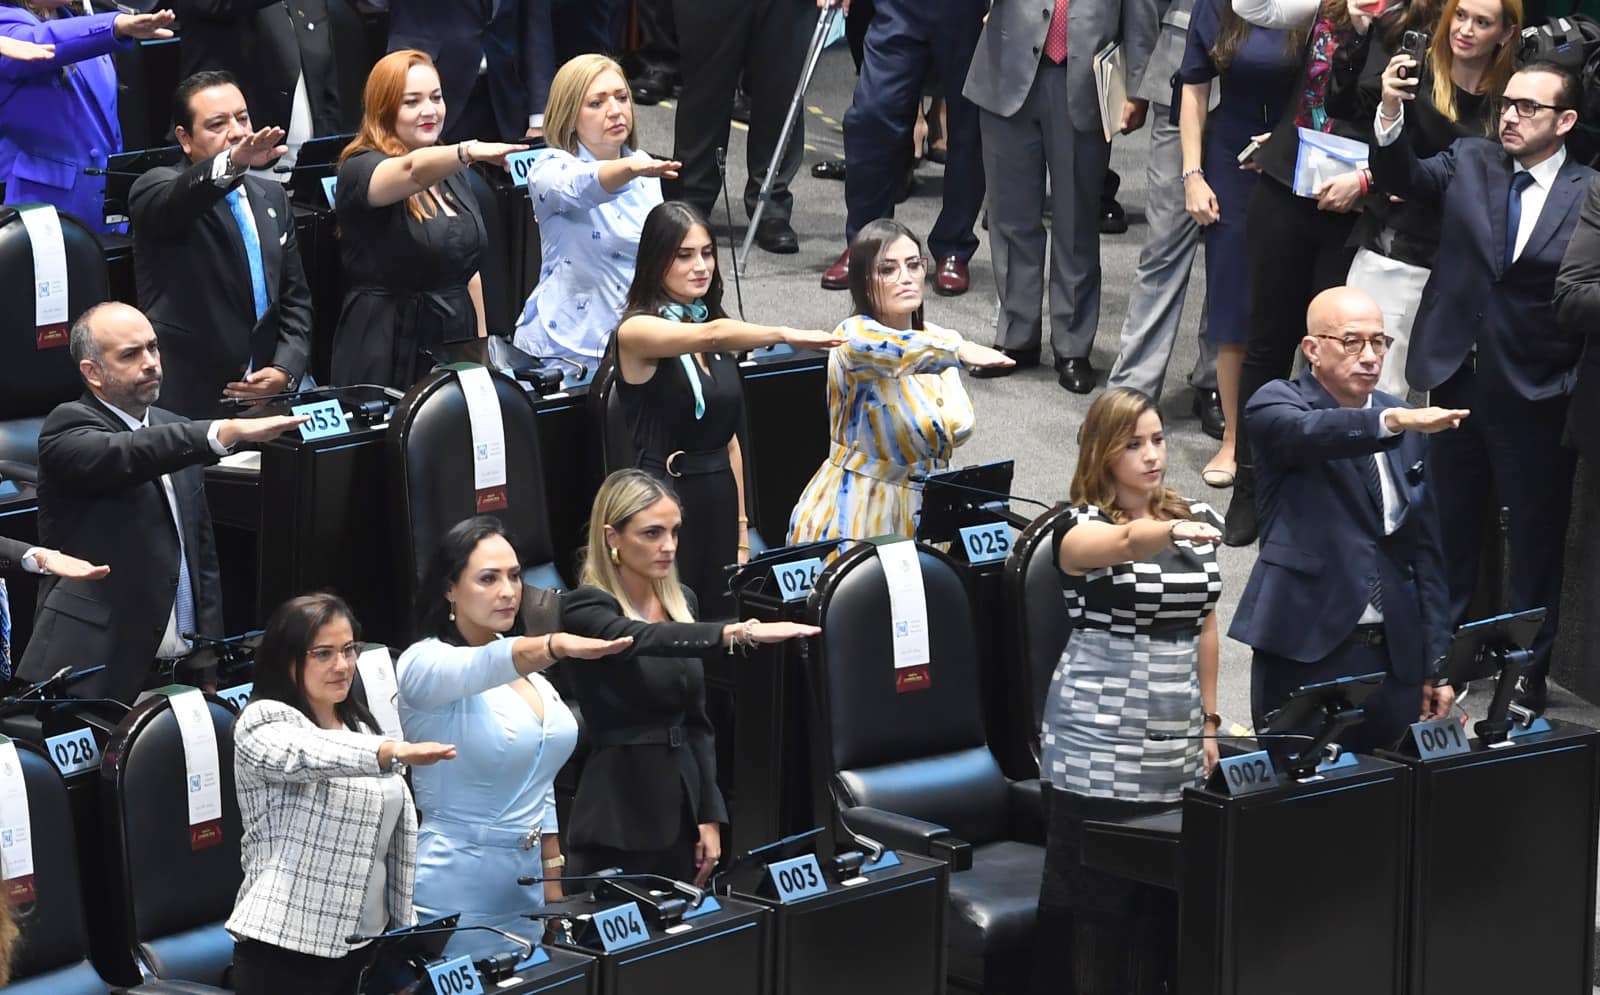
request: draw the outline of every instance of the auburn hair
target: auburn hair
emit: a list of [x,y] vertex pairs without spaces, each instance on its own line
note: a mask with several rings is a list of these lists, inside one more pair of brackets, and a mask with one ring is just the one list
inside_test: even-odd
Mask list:
[[[406,156],[410,151],[399,138],[396,129],[397,116],[403,102],[409,70],[416,66],[425,66],[437,74],[437,68],[428,53],[413,49],[400,49],[386,55],[375,64],[368,77],[363,95],[363,116],[358,133],[340,155],[340,166],[352,156],[362,151],[377,151],[392,157]],[[407,207],[412,216],[421,222],[434,217],[439,210],[439,205],[430,190],[424,190],[407,198]]]
[[[1431,101],[1438,112],[1451,122],[1460,122],[1456,99],[1456,86],[1451,75],[1454,57],[1449,38],[1460,0],[1445,0],[1437,22],[1426,58],[1432,77],[1430,84]],[[1507,40],[1497,46],[1490,65],[1481,79],[1482,91],[1494,100],[1498,100],[1510,78],[1517,69],[1517,58],[1523,18],[1522,0],[1500,0],[1502,28],[1509,29]],[[1485,121],[1484,130],[1489,135],[1495,135],[1498,119],[1491,113]]]
[[[1130,519],[1126,512],[1116,505],[1116,489],[1113,467],[1137,432],[1137,423],[1145,412],[1155,412],[1160,419],[1160,409],[1149,396],[1133,388],[1118,387],[1105,390],[1091,405],[1080,428],[1077,465],[1070,487],[1070,501],[1076,505],[1091,505],[1098,508],[1117,524],[1126,524]],[[1171,488],[1161,487],[1152,497],[1148,512],[1156,520],[1195,519],[1187,501]]]

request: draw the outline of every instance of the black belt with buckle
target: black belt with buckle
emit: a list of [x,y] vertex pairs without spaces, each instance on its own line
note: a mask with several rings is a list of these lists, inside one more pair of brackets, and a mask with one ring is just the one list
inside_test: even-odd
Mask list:
[[705,475],[730,469],[731,465],[727,447],[711,450],[691,452],[681,450],[673,452],[662,458],[647,455],[641,461],[647,469],[653,467],[663,470],[668,476],[675,477]]
[[670,748],[677,748],[683,746],[685,741],[685,731],[682,725],[651,727],[636,727],[592,733],[591,738],[595,748],[626,746],[664,745]]
[[1383,623],[1357,625],[1350,635],[1345,641],[1345,645],[1356,647],[1380,647],[1386,645],[1386,638]]

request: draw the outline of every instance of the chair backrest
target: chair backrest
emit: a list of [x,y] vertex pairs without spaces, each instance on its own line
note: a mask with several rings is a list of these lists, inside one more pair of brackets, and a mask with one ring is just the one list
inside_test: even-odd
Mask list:
[[1071,632],[1053,538],[1058,521],[1071,512],[1067,505],[1059,504],[1032,522],[1017,538],[1003,568],[1003,601],[1010,646],[1004,657],[1006,694],[1012,705],[1008,719],[1015,735],[1021,737],[1037,768],[1040,757],[1040,740],[1045,700],[1051,679]]
[[88,964],[87,953],[89,943],[78,862],[76,835],[66,785],[60,773],[37,745],[13,740],[21,767],[28,804],[33,867],[33,901],[12,904],[20,938],[12,965],[13,985],[36,981],[39,990],[66,995],[106,991],[106,986]]
[[[427,560],[440,537],[458,522],[477,514],[471,427],[466,402],[454,368],[434,371],[412,388],[395,408],[388,434],[390,479],[398,500],[392,503],[392,528],[400,573],[396,585],[399,602],[397,616],[409,630],[416,588]],[[515,538],[526,581],[544,587],[559,587],[563,583],[555,566],[535,410],[529,397],[513,379],[491,370],[502,421],[506,456],[506,507],[489,512],[499,518]],[[404,634],[407,641],[415,634],[407,630]]]
[[[36,288],[32,241],[18,209],[0,205],[0,424],[47,415],[57,404],[77,398],[84,389],[63,334],[42,342],[36,327]],[[72,215],[58,214],[65,253],[69,322],[89,308],[110,298],[109,277],[102,244],[95,232]],[[1,457],[36,463],[37,431],[31,435],[32,460],[19,440],[11,440]]]
[[807,619],[824,630],[813,645],[820,650],[810,664],[816,708],[813,791],[833,793],[841,804],[873,806],[941,824],[974,845],[1009,835],[1008,784],[986,742],[972,607],[961,575],[948,556],[928,546],[917,547],[925,598],[930,658],[925,685],[899,692],[893,658],[890,600],[886,576],[875,545],[862,542],[839,557],[818,578],[807,603]]
[[242,880],[240,860],[242,829],[234,779],[233,711],[216,695],[205,696],[218,750],[218,779],[222,813],[220,841],[196,849],[188,817],[188,781],[180,726],[167,696],[157,694],[134,708],[117,728],[106,747],[101,771],[107,838],[108,898],[116,907],[129,958],[113,982],[130,983],[139,979],[120,976],[142,967],[159,978],[220,985],[232,960],[232,940],[222,925],[231,912]]

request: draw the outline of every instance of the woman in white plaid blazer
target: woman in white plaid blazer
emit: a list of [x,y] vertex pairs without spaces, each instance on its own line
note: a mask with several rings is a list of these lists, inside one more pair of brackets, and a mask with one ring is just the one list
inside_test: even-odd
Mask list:
[[349,606],[333,595],[315,594],[285,602],[270,619],[255,661],[255,691],[235,725],[235,775],[244,829],[241,859],[244,877],[227,929],[235,937],[234,986],[239,995],[294,992],[298,995],[348,995],[370,958],[369,945],[345,942],[353,934],[371,935],[415,922],[412,904],[417,823],[411,797],[399,770],[401,764],[427,765],[456,755],[453,745],[397,742],[371,732],[379,728],[360,696],[350,697],[360,645]]

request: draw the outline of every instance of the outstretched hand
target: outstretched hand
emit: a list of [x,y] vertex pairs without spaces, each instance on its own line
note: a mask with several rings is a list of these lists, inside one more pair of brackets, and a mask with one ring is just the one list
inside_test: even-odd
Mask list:
[[592,660],[624,651],[633,645],[634,640],[631,636],[614,639],[602,639],[579,636],[564,632],[558,632],[551,639],[551,645],[558,659],[571,659]]
[[1415,431],[1428,434],[1459,428],[1461,421],[1470,415],[1470,409],[1449,409],[1437,407],[1413,408],[1394,407],[1385,410],[1385,422],[1394,431]]
[[258,130],[245,138],[232,148],[230,156],[233,163],[248,169],[258,169],[277,159],[287,152],[287,145],[282,145],[287,133],[280,127],[270,126]]
[[111,568],[107,565],[98,565],[53,549],[40,548],[34,554],[34,563],[41,573],[67,579],[78,579],[97,580],[109,575]]
[[55,57],[55,44],[39,44],[6,36],[0,36],[0,57],[21,61],[45,61]]

